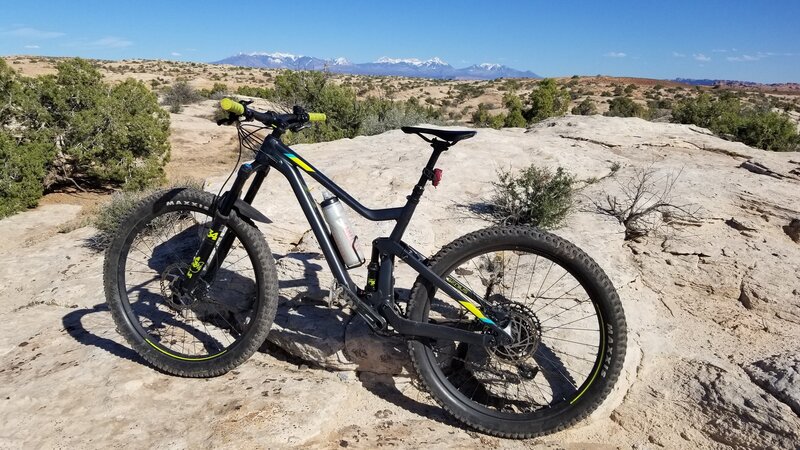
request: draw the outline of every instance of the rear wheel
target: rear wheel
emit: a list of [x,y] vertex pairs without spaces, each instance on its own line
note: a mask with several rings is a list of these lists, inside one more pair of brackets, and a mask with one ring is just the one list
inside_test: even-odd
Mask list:
[[[597,264],[577,247],[554,235],[530,227],[492,227],[463,236],[445,247],[432,258],[431,269],[444,279],[451,277],[490,301],[505,318],[501,325],[510,327],[514,342],[508,345],[489,348],[462,343],[420,339],[409,341],[410,354],[418,377],[437,402],[457,419],[481,431],[502,437],[527,438],[563,429],[586,417],[604,400],[618,378],[624,359],[626,340],[626,327],[622,307],[613,285]],[[453,299],[420,277],[412,290],[408,313],[409,319],[479,331],[483,326]]]
[[[180,376],[201,377],[220,375],[242,363],[253,354],[264,341],[273,321],[277,305],[277,276],[271,252],[258,229],[246,223],[234,213],[229,216],[216,241],[219,246],[226,235],[233,238],[230,249],[213,277],[207,276],[207,265],[193,276],[200,278],[199,288],[189,295],[179,288],[199,247],[208,234],[213,216],[213,194],[187,189],[176,189],[157,193],[144,200],[122,223],[106,254],[104,272],[106,299],[119,332],[144,359],[163,371]],[[218,246],[206,262],[210,265],[218,251]]]

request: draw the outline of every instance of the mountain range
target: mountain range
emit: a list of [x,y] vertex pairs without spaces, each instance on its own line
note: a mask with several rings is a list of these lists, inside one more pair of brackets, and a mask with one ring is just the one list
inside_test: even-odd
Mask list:
[[501,78],[541,78],[531,71],[522,71],[499,64],[482,63],[463,68],[456,68],[438,58],[423,60],[413,58],[401,59],[383,57],[373,62],[363,63],[353,63],[344,58],[328,59],[277,52],[273,53],[255,52],[257,53],[242,53],[213,62],[211,64],[228,64],[236,66],[278,69],[307,70],[326,70],[336,73],[361,75],[418,77],[426,78],[471,80],[487,80]]

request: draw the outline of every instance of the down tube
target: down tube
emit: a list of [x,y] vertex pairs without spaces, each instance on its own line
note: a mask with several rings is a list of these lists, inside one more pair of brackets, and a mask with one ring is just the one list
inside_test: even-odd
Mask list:
[[356,292],[356,287],[343,265],[338,255],[334,250],[327,228],[315,204],[308,191],[307,185],[301,177],[296,168],[288,164],[284,165],[285,170],[281,170],[288,180],[301,207],[309,223],[320,246],[324,256],[334,276],[340,284],[348,287],[351,291]]

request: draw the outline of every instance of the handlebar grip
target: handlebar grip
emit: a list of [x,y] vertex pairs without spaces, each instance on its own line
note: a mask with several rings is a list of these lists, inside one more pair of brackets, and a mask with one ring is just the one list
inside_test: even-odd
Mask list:
[[245,107],[240,103],[229,98],[224,98],[220,100],[220,107],[224,110],[231,113],[238,115],[244,115],[245,111]]
[[309,121],[310,122],[325,122],[327,119],[326,114],[322,113],[308,113]]

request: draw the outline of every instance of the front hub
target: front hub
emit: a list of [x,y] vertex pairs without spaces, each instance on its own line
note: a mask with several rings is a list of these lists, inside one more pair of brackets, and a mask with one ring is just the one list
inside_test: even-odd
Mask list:
[[188,266],[182,263],[175,263],[167,267],[162,273],[160,282],[162,295],[168,306],[177,311],[189,310],[196,302],[196,298],[182,288],[182,282],[185,276]]

